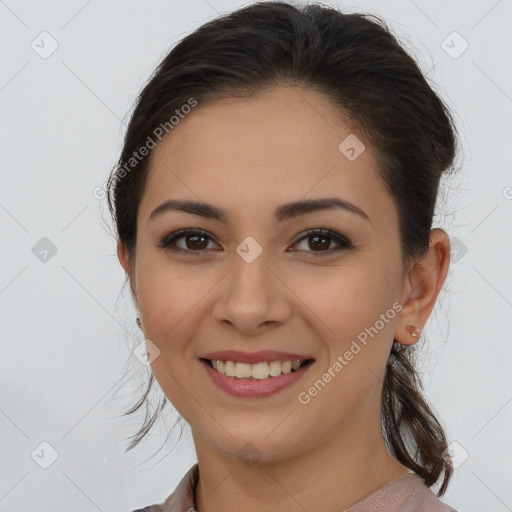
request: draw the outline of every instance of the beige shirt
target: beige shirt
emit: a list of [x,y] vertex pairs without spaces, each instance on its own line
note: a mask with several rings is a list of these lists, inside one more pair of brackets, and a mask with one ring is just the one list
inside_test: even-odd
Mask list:
[[[385,484],[348,509],[339,512],[458,512],[442,502],[429,487],[427,487],[419,476],[411,471]],[[195,512],[194,493],[199,476],[198,463],[190,468],[190,469],[179,483],[175,490],[163,503],[146,507],[131,512]]]

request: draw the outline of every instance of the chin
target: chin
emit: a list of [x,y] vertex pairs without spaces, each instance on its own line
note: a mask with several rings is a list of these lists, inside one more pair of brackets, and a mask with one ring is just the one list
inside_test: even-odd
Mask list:
[[294,429],[295,435],[283,428],[281,432],[277,432],[276,426],[280,424],[278,420],[273,426],[266,429],[256,427],[251,429],[247,429],[247,425],[240,425],[236,427],[225,425],[227,432],[217,432],[212,436],[208,438],[209,444],[225,455],[238,458],[243,463],[249,467],[257,462],[268,462],[277,461],[290,456],[295,455],[298,447],[303,447],[305,441],[296,437],[298,429]]

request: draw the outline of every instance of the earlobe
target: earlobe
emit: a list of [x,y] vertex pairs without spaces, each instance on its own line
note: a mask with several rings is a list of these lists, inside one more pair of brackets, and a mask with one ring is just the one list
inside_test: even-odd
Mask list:
[[398,342],[402,344],[407,346],[415,344],[420,338],[421,333],[421,329],[418,325],[406,324],[402,327],[398,327],[395,331],[394,339]]
[[439,293],[445,280],[449,266],[450,254],[450,241],[448,235],[441,229],[435,228],[431,233],[428,252],[422,259],[414,263],[408,272],[404,281],[403,294],[405,298],[400,315],[399,323],[395,331],[395,339],[405,345],[411,345],[417,342],[420,337],[421,330],[426,323],[435,305]]

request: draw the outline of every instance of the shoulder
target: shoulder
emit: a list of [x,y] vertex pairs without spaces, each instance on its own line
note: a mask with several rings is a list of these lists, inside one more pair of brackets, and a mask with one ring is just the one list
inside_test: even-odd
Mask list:
[[441,501],[438,497],[423,481],[417,474],[407,473],[384,485],[344,512],[371,512],[383,510],[387,512],[458,512]]
[[130,511],[133,512],[180,512],[184,510],[195,510],[194,493],[198,478],[198,465],[196,462],[188,471],[179,483],[174,492],[165,499],[163,503],[148,506]]
[[405,486],[409,486],[410,495],[397,511],[398,512],[457,512],[457,511],[440,500],[438,496],[428,487],[418,475],[405,475],[401,480],[408,479],[408,481],[401,483]]

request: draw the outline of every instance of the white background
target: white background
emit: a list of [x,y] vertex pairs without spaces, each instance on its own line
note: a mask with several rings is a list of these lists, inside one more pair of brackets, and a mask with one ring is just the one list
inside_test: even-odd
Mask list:
[[[1,238],[0,305],[0,511],[126,511],[163,501],[196,459],[188,431],[170,455],[176,436],[154,457],[174,419],[170,412],[141,447],[125,455],[126,437],[135,431],[141,419],[117,417],[138,398],[136,386],[144,381],[144,368],[129,352],[142,339],[117,257],[105,200],[95,199],[93,190],[104,183],[119,154],[126,122],[137,94],[159,61],[179,39],[214,17],[245,4],[228,0],[156,1],[150,2],[81,0],[48,2],[0,0],[0,234]],[[512,379],[509,367],[512,360],[512,271],[510,265],[512,222],[512,180],[510,160],[512,104],[511,57],[512,2],[508,0],[463,1],[427,0],[329,2],[345,10],[380,14],[411,51],[455,113],[463,148],[459,178],[445,185],[435,225],[446,229],[459,248],[443,292],[424,332],[423,366],[425,391],[459,453],[460,464],[443,499],[460,512],[503,512],[512,510]],[[58,49],[44,60],[30,45],[46,30],[58,44]],[[30,456],[45,441],[57,451],[58,459],[44,470]],[[57,247],[57,253],[43,263],[31,250],[45,236]],[[441,47],[446,40],[456,54],[465,42],[450,35],[456,30],[470,46],[455,59]],[[139,377],[123,377],[124,370],[132,368]],[[47,458],[52,450],[42,445]]]

